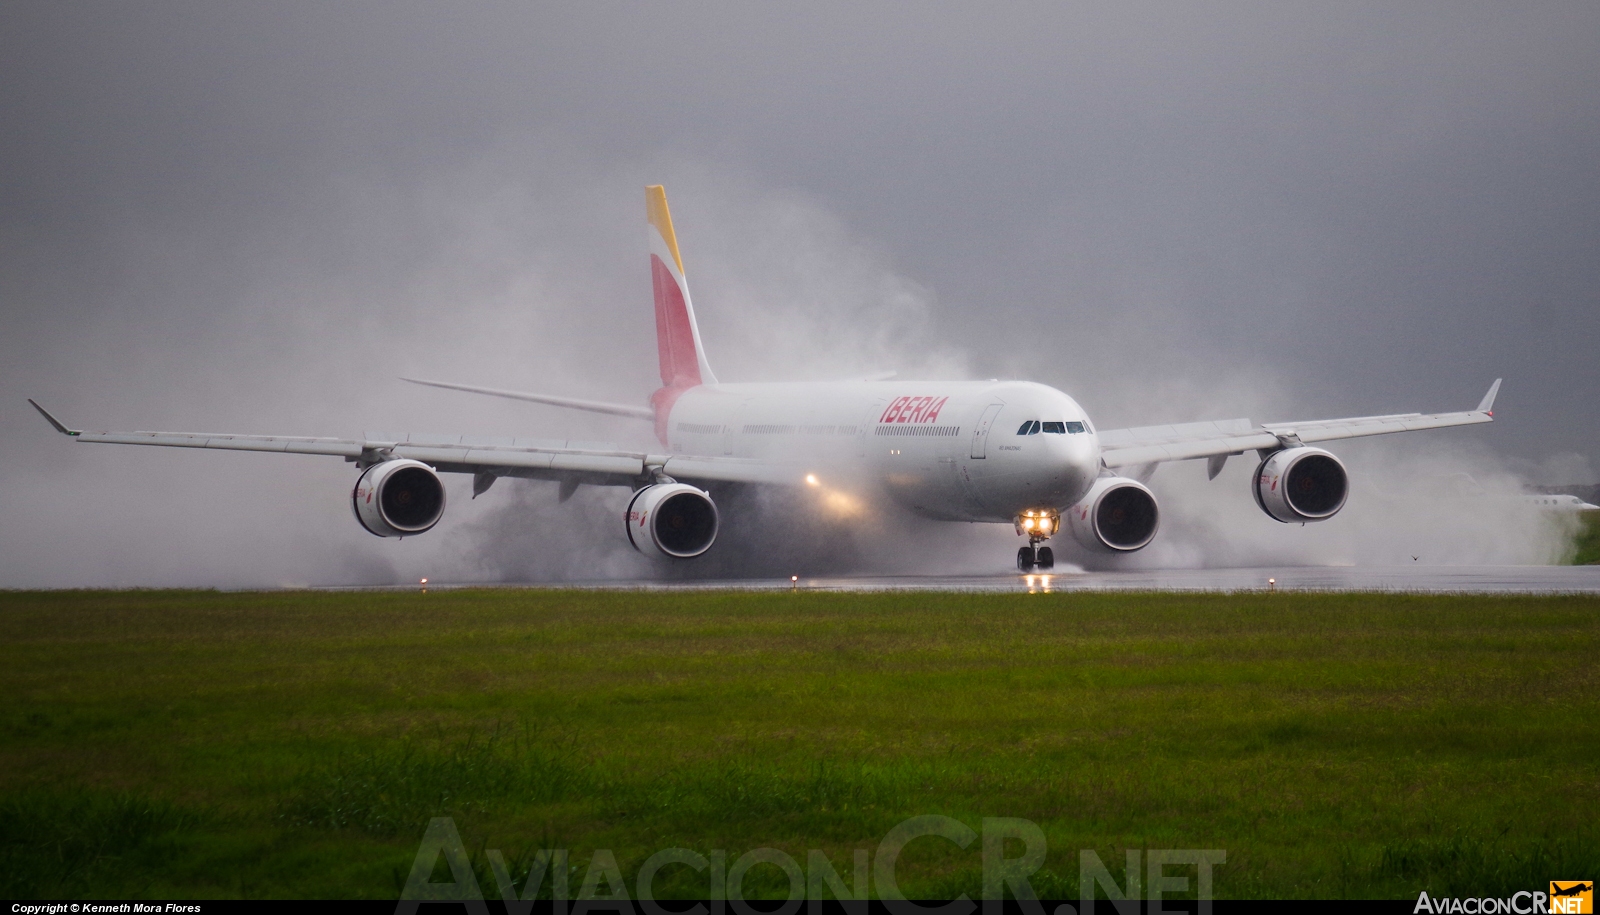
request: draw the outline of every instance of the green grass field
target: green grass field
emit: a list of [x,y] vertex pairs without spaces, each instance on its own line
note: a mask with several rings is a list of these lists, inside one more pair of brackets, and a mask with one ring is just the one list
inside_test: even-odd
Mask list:
[[1575,553],[1573,564],[1600,564],[1600,512],[1588,511],[1582,514],[1580,518],[1581,527],[1575,540]]
[[[645,593],[484,590],[430,593],[1,592],[0,896],[397,897],[430,816],[453,815],[483,874],[487,847],[519,862],[534,848],[569,847],[575,863],[612,848],[628,878],[650,852],[674,846],[739,855],[758,846],[824,851],[843,875],[856,848],[873,849],[892,825],[914,814],[949,814],[977,828],[983,816],[1028,817],[1044,829],[1051,853],[1033,885],[1044,895],[1076,897],[1079,848],[1120,863],[1122,849],[1226,849],[1215,887],[1219,897],[1415,897],[1416,893],[1490,895],[1600,874],[1600,659],[1600,598],[1349,595]],[[900,861],[900,886],[915,898],[980,892],[979,855],[939,840],[917,840]],[[680,867],[663,871],[658,896],[704,894],[706,879]],[[748,873],[746,896],[785,891],[783,872],[767,864]]]

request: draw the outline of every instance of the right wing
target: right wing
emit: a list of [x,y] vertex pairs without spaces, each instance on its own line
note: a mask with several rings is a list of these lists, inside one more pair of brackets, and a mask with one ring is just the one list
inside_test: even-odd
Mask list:
[[1255,426],[1247,419],[1240,419],[1099,431],[1104,464],[1109,468],[1151,465],[1162,462],[1206,458],[1221,459],[1251,450],[1274,450],[1295,443],[1305,444],[1374,435],[1493,422],[1492,407],[1501,382],[1497,378],[1475,411],[1428,414],[1414,413],[1294,422],[1274,422]]
[[82,442],[142,445],[336,456],[362,466],[403,457],[431,465],[438,471],[568,481],[596,485],[635,485],[661,474],[680,480],[803,485],[806,471],[799,466],[742,458],[651,453],[618,448],[604,443],[535,439],[496,439],[474,440],[464,437],[369,435],[361,439],[210,433],[155,432],[91,432],[71,429],[30,398],[29,402],[60,432]]

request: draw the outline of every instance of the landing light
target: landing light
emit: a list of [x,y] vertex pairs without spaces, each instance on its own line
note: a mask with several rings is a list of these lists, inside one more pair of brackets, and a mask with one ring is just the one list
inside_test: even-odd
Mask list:
[[839,517],[853,517],[861,513],[863,508],[860,502],[849,494],[836,491],[830,491],[825,494],[823,501],[827,508]]
[[853,517],[862,513],[864,507],[858,499],[849,493],[824,485],[816,475],[807,473],[803,479],[808,486],[817,490],[820,504],[835,516],[843,518]]
[[1026,534],[1033,538],[1045,539],[1051,536],[1059,530],[1060,518],[1058,511],[1048,509],[1028,509],[1018,514],[1014,520],[1018,535]]

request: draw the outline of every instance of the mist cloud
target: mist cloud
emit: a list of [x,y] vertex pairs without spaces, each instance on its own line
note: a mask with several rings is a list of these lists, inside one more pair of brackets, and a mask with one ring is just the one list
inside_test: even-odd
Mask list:
[[[668,15],[626,6],[444,8],[423,4],[100,6],[16,2],[0,10],[0,180],[0,430],[0,585],[377,583],[452,576],[490,580],[658,574],[616,550],[615,491],[586,490],[562,506],[545,486],[504,481],[474,503],[466,480],[452,480],[446,520],[428,536],[384,543],[358,530],[344,501],[354,469],[323,459],[72,445],[48,430],[22,399],[33,395],[76,425],[343,435],[400,430],[648,442],[644,425],[405,386],[402,373],[640,403],[656,383],[640,189],[667,184],[710,357],[725,380],[831,378],[897,368],[906,377],[1026,377],[1072,392],[1103,427],[1238,416],[1269,420],[1471,407],[1491,378],[1506,376],[1495,425],[1345,448],[1357,488],[1340,519],[1291,531],[1259,515],[1242,484],[1242,457],[1212,484],[1191,464],[1163,467],[1154,479],[1168,526],[1139,563],[1549,561],[1560,523],[1431,493],[1424,480],[1468,472],[1489,493],[1589,481],[1600,437],[1588,403],[1600,380],[1600,169],[1600,12],[1591,4],[1390,9],[1384,6],[1034,7],[685,5]],[[888,569],[1008,566],[1011,531],[895,522],[902,539],[848,533],[843,557],[805,538],[763,540],[740,568],[848,569],[864,555]]]

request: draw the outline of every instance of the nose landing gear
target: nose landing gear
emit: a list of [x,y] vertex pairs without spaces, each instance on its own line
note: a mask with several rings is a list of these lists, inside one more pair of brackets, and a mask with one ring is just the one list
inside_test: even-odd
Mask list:
[[1059,530],[1060,520],[1059,513],[1050,509],[1030,509],[1019,514],[1015,520],[1017,534],[1029,537],[1029,545],[1019,549],[1017,559],[1018,570],[1024,573],[1032,572],[1036,569],[1043,571],[1052,569],[1054,565],[1053,549],[1039,545]]
[[1045,571],[1052,569],[1054,565],[1053,551],[1050,547],[1031,544],[1018,550],[1017,564],[1019,571],[1026,573],[1036,570]]

